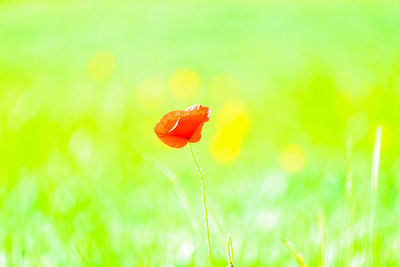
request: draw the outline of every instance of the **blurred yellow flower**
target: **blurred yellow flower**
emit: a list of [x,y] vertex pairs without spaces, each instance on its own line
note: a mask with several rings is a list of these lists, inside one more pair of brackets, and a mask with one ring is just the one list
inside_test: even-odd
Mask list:
[[238,138],[238,137],[234,135],[230,135],[230,133],[223,130],[216,133],[212,140],[211,145],[211,152],[213,157],[218,161],[223,163],[227,163],[236,160],[240,153],[242,145],[242,138]]
[[141,107],[149,109],[153,109],[161,105],[162,101],[163,85],[159,80],[153,79],[149,79],[151,80],[146,80],[141,83],[137,88],[136,93],[136,98],[137,102]]
[[245,105],[238,101],[234,100],[226,103],[219,112],[217,116],[217,127],[223,130],[233,136],[242,137],[244,136],[248,129],[250,124],[250,118],[249,113]]
[[198,91],[200,86],[200,80],[197,74],[193,70],[187,69],[179,69],[172,74],[169,80],[169,88],[175,97],[182,99],[188,99],[195,95]]
[[283,170],[288,173],[295,173],[299,171],[304,168],[305,164],[305,155],[303,149],[299,145],[295,144],[291,144],[284,148],[281,152],[279,156],[279,164],[282,169]]
[[90,76],[93,80],[101,82],[106,80],[113,74],[115,67],[115,57],[113,53],[109,51],[105,50],[101,50],[103,51],[98,51],[93,54],[89,60],[88,65],[88,71]]
[[226,163],[234,161],[240,154],[244,137],[248,130],[250,123],[250,118],[248,110],[243,104],[238,101],[232,101],[226,103],[217,115],[217,133],[213,138],[211,144],[211,152],[213,156],[217,161]]

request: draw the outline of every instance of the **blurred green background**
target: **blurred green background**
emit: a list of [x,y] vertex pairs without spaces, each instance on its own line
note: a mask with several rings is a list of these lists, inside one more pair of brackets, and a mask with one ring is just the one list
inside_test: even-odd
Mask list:
[[[400,227],[398,223],[400,179],[399,139],[400,129],[400,4],[396,1],[213,1],[4,1],[0,2],[0,266],[207,266],[207,243],[204,229],[200,182],[188,147],[179,150],[168,148],[156,138],[152,128],[166,112],[199,103],[212,108],[211,120],[204,127],[202,140],[194,146],[206,178],[208,203],[211,214],[211,228],[214,266],[227,266],[225,236],[232,233],[237,266],[297,266],[296,260],[280,240],[287,237],[309,266],[400,266]],[[375,131],[378,125],[382,125],[382,144],[378,188],[371,192],[371,170]]]

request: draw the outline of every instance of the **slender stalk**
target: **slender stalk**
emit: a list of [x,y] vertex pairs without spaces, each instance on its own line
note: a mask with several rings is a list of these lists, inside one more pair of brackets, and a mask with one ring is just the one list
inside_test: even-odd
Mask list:
[[232,239],[230,234],[228,234],[227,239],[227,251],[228,263],[228,267],[234,267],[234,255],[233,248]]
[[290,241],[285,239],[282,239],[283,244],[287,247],[291,254],[294,256],[300,267],[307,267],[307,265],[302,257],[299,253],[297,253],[294,247]]
[[201,178],[202,186],[202,194],[204,207],[205,213],[206,228],[207,234],[208,247],[209,263],[210,267],[212,266],[211,251],[211,247],[210,236],[209,227],[208,214],[206,200],[205,185],[205,181],[204,176],[199,165],[196,157],[191,144],[189,142],[189,147],[199,174]]

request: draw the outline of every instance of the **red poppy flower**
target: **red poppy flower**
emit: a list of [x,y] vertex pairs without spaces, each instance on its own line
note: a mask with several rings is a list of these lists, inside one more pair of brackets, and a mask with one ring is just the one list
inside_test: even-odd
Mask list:
[[171,147],[178,148],[184,147],[188,142],[193,143],[198,142],[201,138],[201,131],[204,123],[208,121],[210,115],[211,109],[207,107],[199,105],[194,105],[184,110],[180,110],[172,111],[163,116],[163,118],[155,125],[154,131],[161,141]]

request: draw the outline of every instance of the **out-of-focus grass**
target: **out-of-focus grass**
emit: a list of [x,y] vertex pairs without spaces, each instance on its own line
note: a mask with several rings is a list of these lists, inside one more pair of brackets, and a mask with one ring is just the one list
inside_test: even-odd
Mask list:
[[[216,266],[226,266],[225,235],[232,232],[237,266],[295,266],[296,262],[280,241],[282,237],[290,239],[308,265],[343,266],[351,263],[355,266],[364,266],[371,257],[375,266],[398,266],[400,229],[397,222],[400,163],[399,159],[400,55],[400,10],[395,1],[346,3],[342,2],[223,2],[201,1],[192,3],[181,1],[159,2],[20,2],[2,1],[0,5],[0,265],[31,266],[204,266],[208,257],[204,231],[193,226],[195,221],[202,225],[200,186],[188,149],[174,150],[163,146],[153,134],[153,126],[165,112],[198,103],[213,107],[212,119],[204,128],[202,141],[196,145],[200,163],[206,174],[211,220],[213,255]],[[383,126],[381,162],[376,200],[374,232],[370,231],[370,181],[374,133],[378,123]],[[181,195],[153,162],[167,166],[179,180],[188,200],[183,204]],[[351,188],[346,190],[347,166],[352,168]],[[346,142],[352,141],[352,156],[346,158]],[[193,205],[189,216],[185,205]]]

